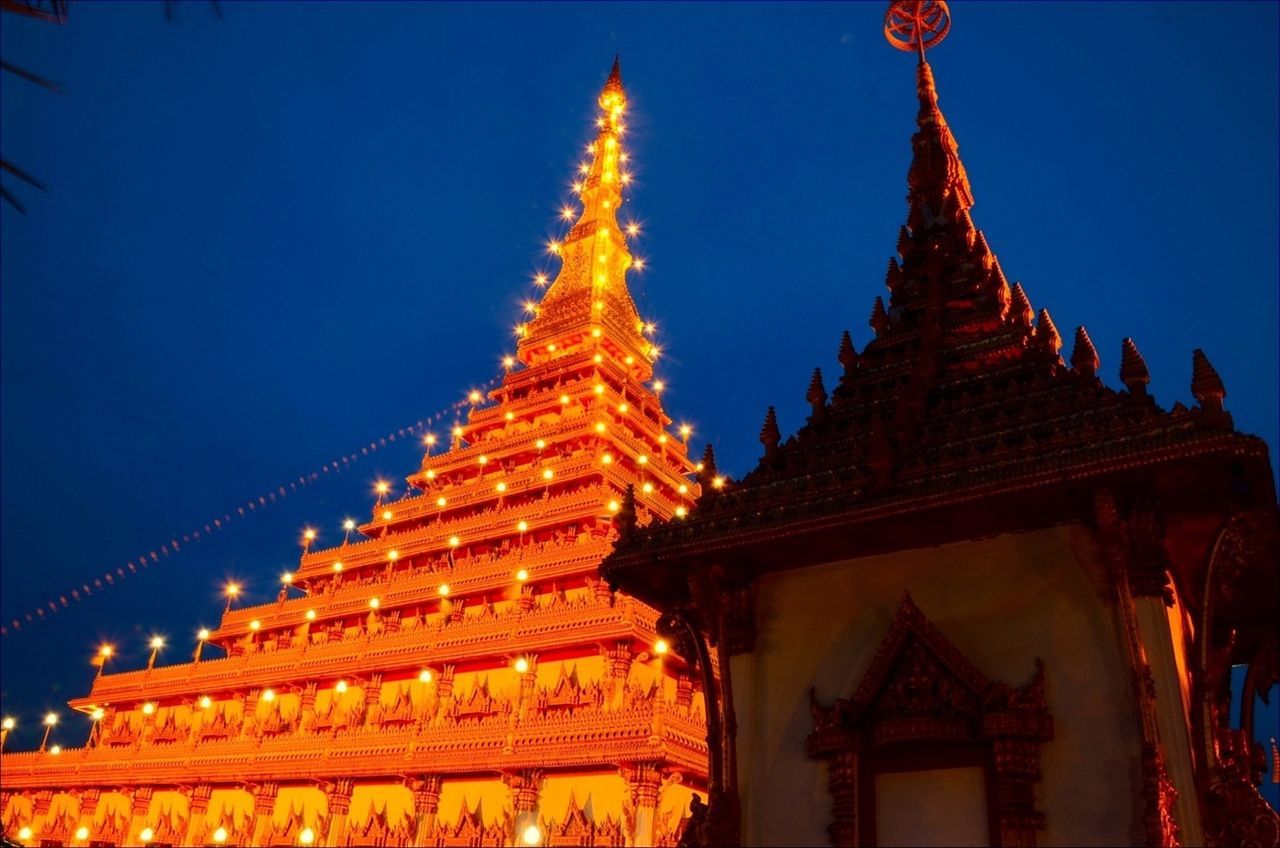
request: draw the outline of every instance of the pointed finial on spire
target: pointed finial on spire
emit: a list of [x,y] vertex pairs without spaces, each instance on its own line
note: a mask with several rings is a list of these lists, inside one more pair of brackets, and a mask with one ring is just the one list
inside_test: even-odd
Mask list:
[[1204,410],[1211,412],[1223,412],[1223,400],[1226,395],[1225,387],[1219,375],[1201,349],[1194,349],[1193,354],[1193,372],[1191,384],[1192,394]]
[[609,90],[610,88],[623,89],[620,67],[620,51],[615,54],[615,59],[610,73],[605,85],[605,90]]
[[815,368],[806,394],[806,398],[812,406],[811,420],[817,420],[824,415],[826,408],[827,393],[824,386],[820,368]]
[[1100,360],[1096,350],[1084,327],[1080,326],[1076,330],[1071,358],[1071,363],[1074,370],[1087,377],[1095,377],[1100,364]]
[[781,434],[777,421],[775,408],[771,405],[767,410],[765,420],[758,438],[764,446],[766,458],[773,456],[780,442]]
[[1122,345],[1122,359],[1120,373],[1121,382],[1125,385],[1131,394],[1146,396],[1147,392],[1147,385],[1150,381],[1149,371],[1144,360],[1132,338],[1124,338]]
[[1036,338],[1051,354],[1056,355],[1062,346],[1062,340],[1053,322],[1047,309],[1042,308],[1039,314],[1036,332]]
[[837,359],[846,374],[857,368],[859,357],[853,344],[850,333],[847,330],[842,333]]
[[881,296],[876,296],[869,324],[879,338],[889,326],[889,320]]

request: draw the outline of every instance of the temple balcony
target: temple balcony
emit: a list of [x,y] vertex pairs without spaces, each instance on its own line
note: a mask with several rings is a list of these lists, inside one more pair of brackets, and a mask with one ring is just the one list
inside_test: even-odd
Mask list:
[[344,582],[332,592],[316,592],[302,597],[232,610],[224,615],[220,627],[210,635],[210,641],[216,643],[244,637],[251,632],[250,622],[257,620],[263,633],[282,628],[296,628],[306,623],[305,612],[314,609],[318,615],[310,627],[319,628],[328,619],[367,614],[369,597],[378,597],[384,612],[416,603],[434,603],[439,601],[438,588],[442,582],[448,582],[453,600],[467,595],[491,593],[510,588],[517,568],[530,572],[530,581],[542,582],[595,572],[597,565],[612,550],[613,542],[605,537],[587,537],[584,541],[527,545],[501,554],[458,557],[452,570],[413,569],[388,576],[384,569],[369,569],[363,574],[344,571]]
[[607,598],[590,597],[582,601],[550,604],[525,611],[517,606],[503,613],[465,616],[455,621],[443,616],[438,622],[317,642],[299,638],[290,648],[100,676],[89,695],[69,702],[75,708],[200,696],[274,686],[298,685],[313,680],[435,666],[488,657],[503,657],[622,640],[650,644],[657,640],[656,612],[644,603],[619,595],[611,604]]
[[55,786],[64,788],[137,784],[144,773],[146,785],[241,783],[245,781],[303,782],[316,779],[392,777],[407,773],[425,772],[453,775],[490,775],[499,771],[535,768],[552,770],[656,760],[699,774],[706,768],[708,752],[704,716],[649,697],[615,710],[584,709],[573,712],[546,712],[513,721],[506,714],[483,719],[406,725],[401,727],[371,726],[336,733],[298,732],[269,737],[242,736],[214,742],[117,748],[104,746],[62,750],[57,756],[44,752],[5,753],[0,759],[0,774],[6,791]]

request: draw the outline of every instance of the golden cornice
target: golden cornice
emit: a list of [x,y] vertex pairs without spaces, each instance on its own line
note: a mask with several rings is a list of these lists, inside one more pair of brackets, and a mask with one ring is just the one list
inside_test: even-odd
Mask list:
[[439,601],[437,590],[441,582],[449,582],[452,599],[511,588],[514,570],[524,568],[535,581],[555,580],[578,574],[594,574],[598,564],[612,549],[612,541],[602,538],[523,556],[516,551],[491,562],[473,562],[474,558],[459,558],[454,569],[447,571],[429,571],[395,575],[394,579],[366,584],[357,579],[343,584],[332,593],[322,592],[278,602],[236,609],[224,615],[219,628],[211,634],[210,641],[215,643],[248,635],[250,621],[258,620],[264,632],[283,627],[297,627],[307,623],[305,612],[314,609],[318,616],[311,626],[318,626],[327,619],[368,611],[368,598],[379,597],[382,613],[414,603]]
[[[47,786],[71,787],[242,783],[246,781],[304,782],[317,779],[394,777],[411,771],[454,775],[489,775],[498,771],[526,768],[567,769],[652,760],[701,774],[705,770],[707,753],[704,723],[658,702],[612,711],[587,711],[571,716],[555,714],[520,720],[511,728],[506,717],[464,725],[398,729],[370,728],[336,735],[290,734],[269,738],[241,738],[194,747],[179,744],[120,750],[108,747],[65,749],[57,758],[41,752],[6,753],[0,759],[0,784],[8,791]],[[512,732],[510,748],[505,737]]]
[[104,675],[97,679],[89,695],[69,702],[75,708],[204,695],[399,669],[415,669],[482,657],[503,657],[612,640],[629,639],[645,645],[656,640],[656,613],[644,603],[622,596],[614,603],[588,602],[534,609],[495,617],[468,617],[461,621],[337,641],[287,649]]

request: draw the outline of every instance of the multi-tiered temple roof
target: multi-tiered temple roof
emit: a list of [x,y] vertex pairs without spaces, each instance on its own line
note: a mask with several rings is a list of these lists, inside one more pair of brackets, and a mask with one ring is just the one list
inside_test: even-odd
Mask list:
[[[974,197],[954,136],[940,108],[933,72],[922,53],[917,70],[918,117],[908,178],[908,215],[887,268],[888,303],[876,296],[869,320],[875,336],[859,353],[846,332],[836,353],[842,372],[829,395],[822,372],[816,369],[805,395],[813,410],[806,423],[784,442],[774,409],[768,409],[760,436],[765,456],[741,481],[719,488],[709,485],[688,521],[656,524],[626,540],[604,570],[622,586],[683,596],[684,580],[652,565],[654,561],[687,562],[730,549],[764,563],[800,564],[810,547],[817,558],[838,549],[848,556],[1048,523],[1090,509],[1082,481],[1106,482],[1122,490],[1135,479],[1154,480],[1177,498],[1192,492],[1235,492],[1242,498],[1273,489],[1264,441],[1236,432],[1223,405],[1224,385],[1202,350],[1193,352],[1191,390],[1197,406],[1161,409],[1147,392],[1148,370],[1132,338],[1120,345],[1120,391],[1099,378],[1100,357],[1084,327],[1076,329],[1068,362],[1060,356],[1063,340],[1047,309],[1035,310],[1021,285],[1009,283],[992,248],[970,215]],[[945,517],[946,509],[980,501],[984,507]],[[849,535],[850,523],[878,529]],[[714,480],[714,465],[708,462],[703,482]]]
[[[626,275],[633,262],[619,214],[629,177],[623,144],[626,97],[617,63],[599,97],[598,129],[577,187],[582,210],[563,241],[552,244],[562,267],[525,324],[503,380],[452,430],[450,448],[433,452],[432,438],[403,498],[377,501],[357,540],[305,552],[276,603],[227,611],[207,641],[226,650],[226,657],[103,675],[74,707],[97,715],[94,740],[83,749],[4,755],[4,790],[110,792],[122,787],[196,787],[179,805],[195,811],[219,790],[251,792],[259,822],[248,829],[227,813],[222,839],[254,844],[309,828],[330,841],[409,838],[382,800],[381,819],[336,818],[363,781],[401,783],[405,798],[414,789],[413,844],[514,837],[583,827],[643,844],[674,838],[679,816],[655,819],[660,780],[696,787],[705,775],[706,733],[697,688],[683,661],[660,641],[652,608],[609,590],[596,571],[617,536],[615,526],[684,516],[699,493],[683,434],[670,431],[652,370],[658,351],[627,290]],[[441,787],[452,779],[496,782],[515,818],[497,828],[465,804],[453,823],[435,822]],[[319,809],[275,807],[277,792],[299,783],[327,787],[323,829]],[[553,779],[570,784],[580,777],[595,782],[571,792],[567,806],[539,802],[539,787]],[[210,838],[220,814],[187,817],[187,840]],[[596,811],[614,805],[618,811],[588,820],[579,803],[594,793]],[[41,812],[13,812],[30,826]],[[610,780],[619,781],[615,800],[604,798]],[[142,830],[134,802],[133,839]],[[650,810],[635,824],[636,806]]]

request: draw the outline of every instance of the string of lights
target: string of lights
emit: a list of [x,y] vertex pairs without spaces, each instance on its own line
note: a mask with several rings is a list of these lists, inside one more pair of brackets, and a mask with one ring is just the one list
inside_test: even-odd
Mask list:
[[118,584],[132,575],[179,554],[184,548],[225,529],[235,521],[242,520],[345,470],[363,458],[407,438],[425,435],[428,428],[478,403],[483,396],[483,391],[494,388],[502,378],[495,377],[448,407],[392,432],[350,453],[326,463],[314,470],[283,483],[264,494],[248,499],[231,509],[182,534],[174,534],[165,542],[143,554],[63,592],[50,596],[48,600],[37,607],[16,615],[0,627],[0,638],[6,638],[65,610],[77,603]]

